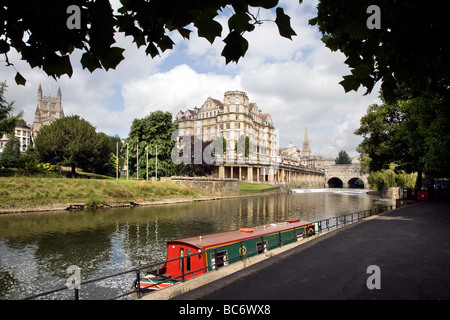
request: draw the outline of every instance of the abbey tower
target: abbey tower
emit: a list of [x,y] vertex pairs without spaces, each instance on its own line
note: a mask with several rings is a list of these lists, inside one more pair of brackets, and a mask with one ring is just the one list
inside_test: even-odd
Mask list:
[[33,123],[32,129],[33,133],[33,137],[35,137],[39,129],[57,119],[64,117],[64,113],[62,107],[61,90],[59,87],[56,98],[48,97],[42,95],[42,90],[41,85],[39,85],[38,92],[38,98],[37,107],[35,113],[35,119]]

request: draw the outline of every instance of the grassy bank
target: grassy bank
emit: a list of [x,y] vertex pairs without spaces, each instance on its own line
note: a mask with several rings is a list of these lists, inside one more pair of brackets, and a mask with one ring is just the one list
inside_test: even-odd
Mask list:
[[171,198],[198,197],[198,191],[188,187],[171,183],[114,179],[107,180],[89,179],[53,178],[23,177],[17,176],[15,177],[0,177],[0,208],[27,206],[34,206],[54,204],[77,203],[83,203],[89,206],[94,205],[120,203],[134,201],[148,201]]
[[246,190],[259,190],[273,188],[274,186],[273,184],[265,183],[254,183],[239,181],[239,189],[241,190],[245,189]]

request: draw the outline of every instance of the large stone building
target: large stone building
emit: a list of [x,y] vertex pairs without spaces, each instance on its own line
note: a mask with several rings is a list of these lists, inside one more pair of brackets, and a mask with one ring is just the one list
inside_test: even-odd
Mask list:
[[[57,119],[64,117],[64,112],[62,106],[62,97],[60,87],[58,90],[57,95],[55,98],[44,96],[43,97],[41,85],[39,85],[37,98],[37,107],[35,113],[35,118],[32,126],[27,125],[25,121],[21,120],[15,128],[15,136],[19,139],[21,152],[25,152],[28,147],[34,145],[33,141],[39,129]],[[2,152],[9,138],[7,135],[3,135],[0,139],[0,152]]]
[[[269,163],[277,160],[278,153],[278,137],[272,120],[270,114],[261,112],[256,103],[250,102],[245,92],[237,91],[225,91],[223,102],[219,100],[208,97],[200,108],[189,109],[185,111],[179,111],[175,119],[179,126],[179,136],[193,136],[200,137],[204,141],[214,140],[222,136],[226,142],[226,150],[223,150],[223,162],[231,163],[240,161],[244,161],[256,163],[262,162]],[[241,137],[248,137],[250,147],[252,150],[248,153],[248,159],[244,159],[246,154],[237,151],[236,145],[242,141],[246,141]]]
[[[263,182],[282,183],[301,182],[307,185],[323,185],[323,173],[303,168],[299,165],[298,158],[299,151],[285,149],[281,154],[278,142],[278,131],[275,127],[270,114],[262,112],[254,102],[250,102],[246,93],[239,91],[226,91],[223,101],[209,97],[202,106],[178,112],[175,119],[179,127],[176,146],[180,157],[184,157],[183,162],[192,160],[190,153],[185,151],[191,136],[197,137],[197,141],[225,140],[226,144],[225,150],[220,150],[224,143],[215,143],[219,148],[219,153],[216,149],[213,160],[215,170],[212,176],[220,179],[230,178],[254,182]],[[194,164],[197,156],[194,145]],[[209,152],[204,152],[200,156],[207,157]]]
[[[25,121],[21,120],[15,128],[14,135],[19,139],[20,143],[20,150],[22,153],[26,151],[28,147],[28,146],[32,145],[32,134],[31,127],[27,125]],[[4,152],[3,151],[9,139],[8,135],[4,134],[0,139],[0,152]]]
[[59,87],[56,98],[44,96],[43,97],[41,85],[39,85],[38,92],[38,96],[37,107],[35,113],[35,119],[32,126],[33,137],[36,137],[37,132],[44,126],[49,124],[55,120],[64,117],[64,112],[62,106],[62,99],[61,90]]

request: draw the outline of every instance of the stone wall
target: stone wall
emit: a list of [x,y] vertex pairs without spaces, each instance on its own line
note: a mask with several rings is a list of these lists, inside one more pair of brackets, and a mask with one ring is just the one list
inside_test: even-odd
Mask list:
[[[406,197],[406,193],[404,196],[403,193],[403,188],[397,187],[389,187],[391,188],[383,189],[381,191],[381,197],[385,199],[390,199],[394,200]],[[400,189],[402,189],[401,191],[400,193]]]
[[239,183],[238,179],[223,179],[204,177],[171,177],[171,182],[188,186],[193,188],[199,191],[204,194],[213,195],[224,196],[239,195]]

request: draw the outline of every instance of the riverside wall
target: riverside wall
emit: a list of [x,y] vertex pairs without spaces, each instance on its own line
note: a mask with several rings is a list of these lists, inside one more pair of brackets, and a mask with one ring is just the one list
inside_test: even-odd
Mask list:
[[182,177],[174,176],[166,180],[174,183],[184,185],[198,190],[204,194],[210,194],[224,196],[235,196],[239,195],[239,179],[224,179],[205,177]]

